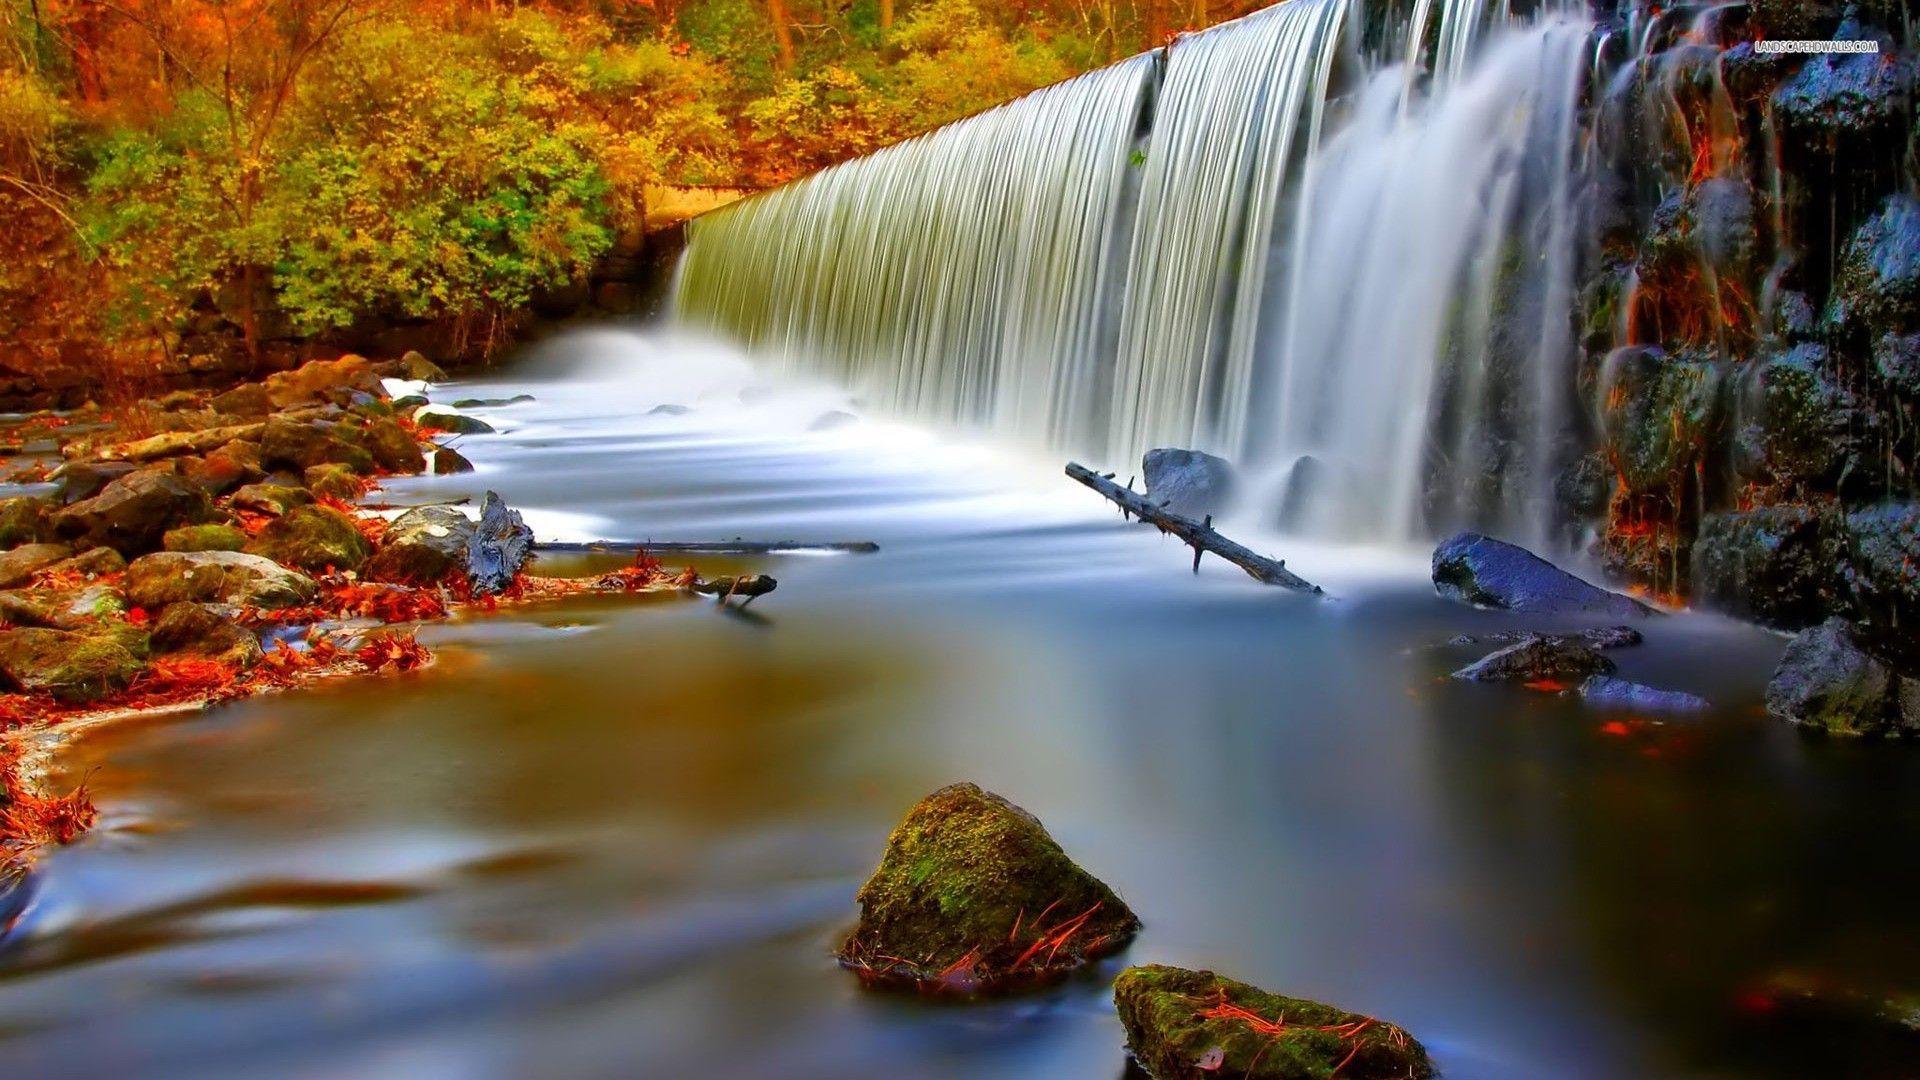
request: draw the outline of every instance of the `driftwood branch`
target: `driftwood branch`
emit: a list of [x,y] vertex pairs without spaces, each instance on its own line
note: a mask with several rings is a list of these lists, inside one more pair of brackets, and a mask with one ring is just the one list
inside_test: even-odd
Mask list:
[[879,544],[871,542],[745,541],[737,538],[730,541],[659,542],[645,541],[537,542],[534,548],[539,551],[558,553],[630,553],[642,551],[649,553],[739,554],[744,555],[807,551],[826,551],[838,553],[869,554],[879,551]]
[[1077,463],[1069,463],[1065,470],[1067,475],[1097,492],[1120,507],[1124,512],[1177,537],[1194,549],[1194,568],[1196,573],[1202,552],[1211,552],[1243,569],[1248,575],[1263,583],[1315,594],[1323,593],[1321,589],[1287,570],[1283,561],[1268,558],[1222,536],[1211,527],[1211,517],[1200,523],[1151,502],[1143,495],[1114,482],[1110,475],[1098,474]]

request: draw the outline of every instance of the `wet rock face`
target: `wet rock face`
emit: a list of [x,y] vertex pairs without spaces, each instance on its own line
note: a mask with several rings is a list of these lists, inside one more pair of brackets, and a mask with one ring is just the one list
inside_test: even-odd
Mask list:
[[1221,458],[1195,450],[1162,448],[1148,451],[1143,458],[1143,473],[1147,497],[1176,514],[1196,519],[1223,511],[1231,498],[1234,481],[1232,464]]
[[1576,685],[1591,676],[1612,674],[1616,669],[1614,662],[1580,640],[1562,637],[1531,636],[1498,650],[1451,675],[1457,680],[1481,682],[1557,683],[1564,687]]
[[1652,609],[1632,598],[1604,590],[1560,569],[1523,548],[1474,533],[1461,533],[1441,544],[1433,555],[1432,576],[1441,595],[1473,605],[1522,613],[1547,614],[1589,613],[1625,617],[1649,614]]
[[161,465],[135,471],[109,483],[98,495],[74,504],[53,515],[54,526],[60,534],[86,546],[109,546],[129,558],[158,549],[166,532],[176,526],[204,522],[211,513],[211,501],[205,491]]
[[1920,200],[1901,192],[1886,199],[1879,212],[1862,224],[1848,240],[1837,277],[1828,320],[1836,323],[1883,333],[1901,333],[1920,330]]
[[[1908,115],[1914,84],[1914,70],[1911,58],[1864,54],[1812,55],[1773,95],[1773,111],[1791,148],[1811,158],[1866,147],[1896,131]],[[1815,32],[1790,37],[1824,37],[1829,35]],[[1785,8],[1792,0],[1783,0],[1774,6]]]
[[36,573],[68,558],[74,553],[69,545],[53,543],[29,543],[0,554],[0,589],[9,589],[26,582]]
[[1403,1030],[1389,1023],[1310,1000],[1282,996],[1209,972],[1154,965],[1126,969],[1114,982],[1114,999],[1132,1057],[1154,1080],[1212,1080],[1219,1077],[1245,1077],[1254,1080],[1323,1080],[1337,1075],[1348,1080],[1423,1080],[1437,1075],[1423,1047]]
[[1708,516],[1692,551],[1693,595],[1700,601],[1734,615],[1795,630],[1821,620],[1837,601],[1842,538],[1833,515],[1804,506],[1786,505]]
[[1827,37],[1838,22],[1839,12],[1835,5],[1818,0],[1751,0],[1750,7],[1753,20],[1769,38],[1795,40]]
[[1863,649],[1850,625],[1836,617],[1800,633],[1789,644],[1766,690],[1767,711],[1796,725],[1834,735],[1912,737],[1920,734],[1920,696],[1915,679],[1897,672],[1885,662]]
[[1703,712],[1712,706],[1706,699],[1686,692],[1657,688],[1605,675],[1594,675],[1579,685],[1579,697],[1588,704],[1603,709],[1617,709],[1635,712],[1687,713]]
[[1622,348],[1607,360],[1608,379],[1603,391],[1603,427],[1619,475],[1629,493],[1673,499],[1676,485],[1687,481],[1699,465],[1706,447],[1717,439],[1723,422],[1717,369],[1710,363],[1684,356],[1674,356],[1655,346]]
[[918,803],[891,835],[881,865],[858,892],[861,919],[839,949],[840,961],[869,981],[963,994],[1008,988],[1057,977],[1124,946],[1139,929],[1139,921],[1112,890],[1074,863],[1032,815],[1004,799],[967,782],[940,789]]
[[0,675],[7,685],[29,693],[47,693],[65,703],[87,703],[126,689],[143,667],[141,660],[118,643],[80,633],[48,629],[26,628],[0,631]]
[[1851,607],[1863,635],[1895,659],[1920,670],[1920,503],[1887,503],[1848,514],[1845,524],[1845,582]]
[[0,501],[0,547],[11,547],[23,544],[55,540],[55,534],[51,518],[54,508],[46,499],[29,496],[21,496]]
[[1765,359],[1760,369],[1762,409],[1756,441],[1763,469],[1775,481],[1801,491],[1861,490],[1875,485],[1880,444],[1878,415],[1847,386],[1826,346],[1808,343]]

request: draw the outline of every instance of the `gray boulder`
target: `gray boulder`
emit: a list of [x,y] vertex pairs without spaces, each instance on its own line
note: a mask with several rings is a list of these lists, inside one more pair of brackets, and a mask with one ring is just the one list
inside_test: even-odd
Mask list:
[[1646,615],[1654,610],[1629,597],[1599,588],[1559,568],[1523,548],[1474,533],[1461,533],[1441,544],[1433,553],[1432,577],[1439,594],[1471,605],[1532,614],[1599,614],[1617,618]]
[[1234,481],[1232,465],[1222,458],[1194,450],[1167,448],[1148,450],[1142,460],[1147,499],[1179,515],[1196,519],[1222,511],[1231,498]]
[[1920,692],[1916,692],[1916,679],[1899,675],[1886,663],[1863,649],[1849,625],[1836,617],[1800,633],[1789,644],[1766,689],[1767,711],[1796,725],[1834,735],[1909,737],[1920,733]]
[[1611,675],[1616,669],[1614,662],[1582,642],[1572,639],[1541,636],[1531,636],[1517,643],[1507,646],[1452,674],[1453,679],[1481,682],[1519,681],[1524,682],[1548,681],[1575,685],[1594,675]]
[[1685,692],[1660,689],[1606,675],[1594,675],[1579,685],[1579,696],[1589,704],[1604,708],[1613,708],[1641,712],[1661,712],[1684,713],[1705,711],[1711,707],[1706,699]]
[[228,551],[201,551],[197,552],[158,552],[133,561],[126,571],[125,586],[130,603],[152,610],[180,601],[226,604],[268,609],[296,606],[310,601],[316,594],[316,584],[309,578],[259,555]]

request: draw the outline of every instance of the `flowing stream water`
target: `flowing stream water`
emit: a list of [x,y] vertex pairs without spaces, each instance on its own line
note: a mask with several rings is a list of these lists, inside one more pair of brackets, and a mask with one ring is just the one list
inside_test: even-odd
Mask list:
[[[1254,530],[1244,537],[1330,590],[1324,601],[1263,588],[1214,559],[1191,576],[1185,552],[1059,475],[1059,461],[868,413],[840,389],[763,373],[723,346],[606,331],[560,340],[498,379],[446,388],[443,397],[535,395],[532,402],[478,412],[503,431],[465,441],[476,475],[395,481],[398,499],[500,491],[548,537],[875,539],[879,555],[696,560],[707,571],[749,566],[778,575],[780,591],[731,617],[704,601],[597,599],[473,618],[426,630],[441,662],[412,676],[354,682],[89,732],[61,757],[59,782],[88,778],[105,814],[94,834],[41,860],[17,926],[0,944],[0,1066],[7,1075],[332,1076],[1121,1077],[1125,1058],[1106,983],[1122,961],[1203,966],[1403,1023],[1455,1078],[1871,1075],[1884,1045],[1853,1027],[1789,1027],[1751,1004],[1756,989],[1784,977],[1877,993],[1920,971],[1920,932],[1907,888],[1920,846],[1920,760],[1880,748],[1807,741],[1757,710],[1779,638],[1692,613],[1645,621],[1646,645],[1616,653],[1626,676],[1709,696],[1712,713],[1653,726],[1547,695],[1445,680],[1480,649],[1432,647],[1459,633],[1571,624],[1477,612],[1434,595],[1422,547],[1316,546]],[[864,991],[830,957],[891,826],[924,793],[967,777],[1033,810],[1070,852],[1139,910],[1147,928],[1125,956],[1045,993],[962,1007]]]

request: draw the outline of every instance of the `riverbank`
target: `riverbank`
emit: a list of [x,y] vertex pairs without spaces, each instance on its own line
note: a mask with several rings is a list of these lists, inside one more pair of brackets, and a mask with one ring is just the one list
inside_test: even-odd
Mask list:
[[494,431],[485,421],[427,399],[443,372],[416,353],[383,364],[348,354],[224,390],[176,392],[121,407],[27,414],[9,426],[5,485],[15,492],[0,504],[0,824],[0,862],[24,862],[42,845],[68,843],[91,826],[97,815],[85,785],[54,791],[45,782],[53,751],[73,731],[172,711],[196,709],[339,678],[411,672],[434,662],[413,631],[420,625],[460,615],[593,593],[692,592],[748,597],[771,588],[771,579],[702,581],[691,569],[670,571],[640,552],[623,568],[578,578],[538,577],[527,572],[535,537],[517,513],[489,493],[476,520],[456,505],[388,503],[375,495],[392,477],[472,471],[454,443]]

